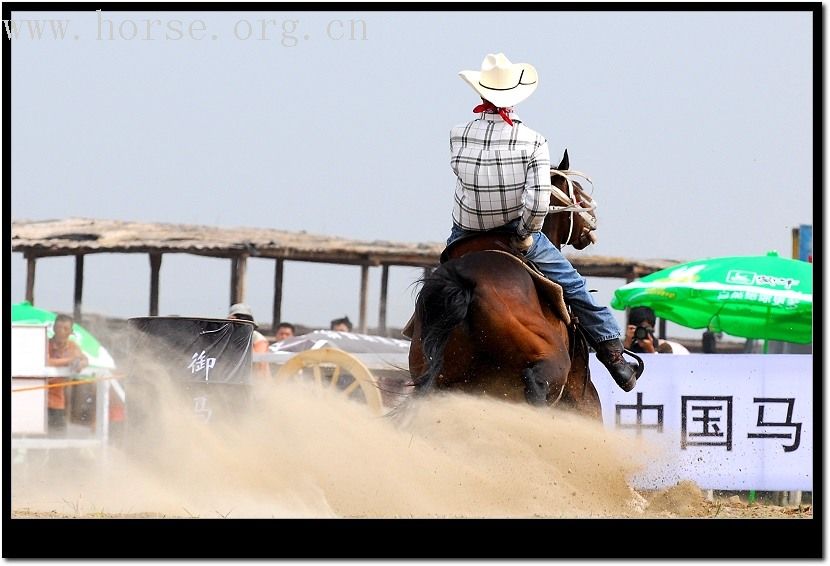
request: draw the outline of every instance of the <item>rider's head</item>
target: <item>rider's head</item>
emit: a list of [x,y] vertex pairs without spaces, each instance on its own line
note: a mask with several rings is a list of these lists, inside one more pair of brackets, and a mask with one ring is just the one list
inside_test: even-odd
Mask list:
[[479,71],[466,70],[459,73],[462,79],[469,84],[482,99],[490,102],[495,106],[501,108],[508,108],[514,106],[527,98],[534,92],[538,85],[538,75],[536,70],[532,65],[524,63],[513,63],[502,53],[489,54],[484,58]]

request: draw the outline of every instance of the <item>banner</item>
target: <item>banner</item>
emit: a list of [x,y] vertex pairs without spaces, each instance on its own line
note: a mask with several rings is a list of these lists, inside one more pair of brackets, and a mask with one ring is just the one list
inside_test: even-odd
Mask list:
[[163,365],[173,380],[184,382],[235,384],[250,384],[253,324],[242,320],[206,319],[178,317],[139,317],[129,319],[130,353],[129,374],[134,375],[144,373],[153,376],[152,365],[159,364]]
[[799,225],[799,254],[798,259],[812,263],[813,256],[812,243],[813,245],[812,225]]
[[669,487],[681,480],[693,480],[701,489],[784,491],[813,491],[813,355],[692,354],[688,355],[642,354],[646,369],[632,392],[622,392],[593,354],[590,362],[591,376],[601,398],[604,426],[648,440],[658,451],[648,468],[633,478],[633,486],[648,489]]

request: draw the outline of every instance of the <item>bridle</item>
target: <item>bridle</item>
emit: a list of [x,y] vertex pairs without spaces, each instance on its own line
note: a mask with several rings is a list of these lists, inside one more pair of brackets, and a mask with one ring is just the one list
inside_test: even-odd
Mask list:
[[552,195],[560,202],[564,204],[562,206],[550,205],[548,211],[550,214],[566,212],[570,213],[568,236],[563,245],[569,244],[573,235],[574,219],[574,214],[579,214],[585,221],[588,227],[586,231],[590,232],[596,229],[597,225],[596,217],[590,213],[595,210],[597,205],[593,198],[582,192],[582,201],[588,206],[582,206],[582,203],[577,200],[575,188],[570,176],[575,176],[582,177],[593,186],[591,179],[581,172],[572,170],[560,170],[551,168],[551,172],[564,177],[567,184],[568,194],[551,184]]

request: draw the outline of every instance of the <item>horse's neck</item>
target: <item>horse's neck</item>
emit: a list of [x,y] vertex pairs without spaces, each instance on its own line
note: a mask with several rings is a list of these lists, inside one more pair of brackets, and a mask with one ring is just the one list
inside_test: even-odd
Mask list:
[[[563,225],[563,218],[558,217],[554,220],[554,213],[547,216],[543,225],[542,231],[554,246],[561,251],[565,241],[568,239],[568,232],[567,227]],[[557,216],[561,216],[560,212]]]

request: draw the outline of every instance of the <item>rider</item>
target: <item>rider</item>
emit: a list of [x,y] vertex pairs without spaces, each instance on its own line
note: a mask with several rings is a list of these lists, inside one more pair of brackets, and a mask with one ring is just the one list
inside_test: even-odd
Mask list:
[[527,259],[535,263],[546,276],[561,286],[566,300],[588,335],[600,360],[623,390],[630,391],[636,385],[637,373],[624,359],[621,332],[610,310],[596,304],[586,288],[585,281],[541,230],[550,202],[550,160],[547,140],[543,136],[526,126],[512,108],[533,93],[539,83],[535,67],[522,63],[512,64],[503,53],[486,55],[479,71],[463,71],[459,74],[483,100],[473,110],[479,117],[465,124],[452,128],[450,135],[451,167],[457,178],[453,212],[453,224],[447,245],[462,237],[488,230],[504,231],[511,233],[511,245]]

